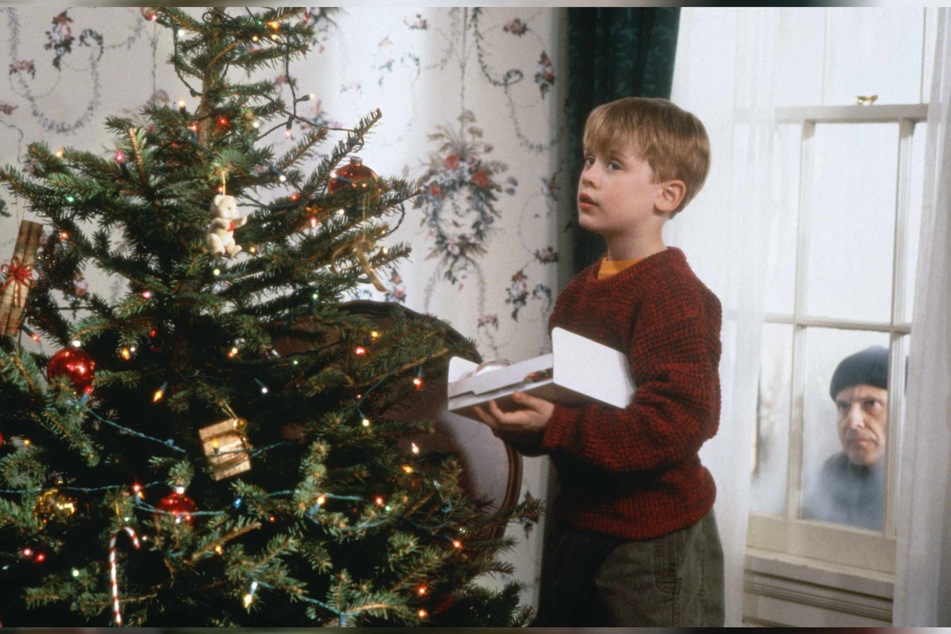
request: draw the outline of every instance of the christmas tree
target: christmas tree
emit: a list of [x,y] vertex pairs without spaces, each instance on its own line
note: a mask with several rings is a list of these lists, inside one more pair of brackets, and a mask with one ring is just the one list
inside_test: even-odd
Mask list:
[[[316,16],[302,9],[184,11],[173,7],[143,10],[175,39],[170,62],[197,105],[147,103],[135,117],[110,117],[105,124],[116,145],[108,154],[31,144],[23,167],[0,170],[0,182],[45,222],[25,224],[14,256],[4,268],[0,403],[0,621],[5,625],[215,626],[220,625],[519,625],[529,617],[512,582],[490,590],[483,577],[512,571],[498,556],[513,544],[499,528],[538,513],[535,501],[491,512],[463,492],[459,462],[446,452],[425,451],[434,421],[416,416],[420,401],[439,388],[450,355],[475,353],[446,323],[394,306],[345,301],[362,284],[374,284],[410,252],[406,244],[381,245],[399,224],[416,190],[404,181],[379,177],[357,157],[382,113],[373,111],[346,131],[298,116],[296,86],[252,79],[256,70],[287,66],[309,48]],[[125,281],[123,299],[113,304],[94,292],[75,293],[75,275],[93,265]],[[279,156],[268,138],[293,129],[300,138]],[[24,334],[47,341],[53,354],[27,350]],[[42,225],[50,236],[38,245]]]

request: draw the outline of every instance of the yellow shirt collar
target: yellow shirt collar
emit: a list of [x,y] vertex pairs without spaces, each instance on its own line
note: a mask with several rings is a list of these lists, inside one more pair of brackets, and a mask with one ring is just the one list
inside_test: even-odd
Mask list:
[[639,258],[627,260],[614,261],[604,257],[601,261],[600,267],[597,274],[597,279],[605,279],[619,273],[642,260],[644,258]]

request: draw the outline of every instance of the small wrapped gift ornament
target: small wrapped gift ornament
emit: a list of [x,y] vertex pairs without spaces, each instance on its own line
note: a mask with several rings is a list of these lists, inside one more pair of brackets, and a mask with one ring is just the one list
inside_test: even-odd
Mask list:
[[43,225],[32,221],[22,220],[11,260],[0,267],[3,278],[0,288],[0,335],[14,336],[20,327],[27,297],[33,282],[33,267],[41,236]]
[[209,462],[211,475],[216,480],[222,480],[250,470],[251,465],[249,452],[251,448],[245,433],[247,423],[244,419],[233,417],[199,430],[203,451]]

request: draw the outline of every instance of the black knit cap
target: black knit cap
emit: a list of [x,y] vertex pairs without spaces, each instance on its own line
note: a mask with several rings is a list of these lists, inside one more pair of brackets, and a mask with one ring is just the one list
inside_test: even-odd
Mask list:
[[830,385],[830,395],[833,400],[841,390],[858,385],[869,385],[887,390],[888,372],[888,350],[881,346],[872,346],[847,357],[840,362],[833,375]]

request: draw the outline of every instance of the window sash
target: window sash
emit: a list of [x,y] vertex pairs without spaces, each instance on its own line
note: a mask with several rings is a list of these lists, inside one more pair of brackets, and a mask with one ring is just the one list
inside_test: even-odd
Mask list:
[[748,545],[759,549],[783,553],[794,556],[890,574],[895,573],[896,539],[853,527],[808,520],[789,521],[773,516],[750,514],[748,529]]
[[775,108],[775,119],[777,124],[801,123],[806,124],[827,123],[891,123],[907,120],[914,122],[924,122],[927,117],[928,104],[889,104],[865,106],[857,105],[822,106],[792,106]]
[[[847,526],[799,519],[803,453],[803,390],[806,369],[804,363],[806,332],[815,327],[889,333],[890,387],[904,384],[907,337],[911,332],[911,316],[905,314],[905,294],[914,291],[906,287],[906,269],[916,263],[907,261],[907,232],[911,194],[912,142],[915,125],[927,119],[927,104],[782,107],[775,110],[776,124],[797,124],[801,125],[799,189],[795,210],[797,217],[795,284],[792,314],[767,314],[763,322],[793,325],[792,377],[785,517],[750,514],[748,546],[888,573],[895,571],[897,496],[903,398],[889,398],[890,440],[887,451],[884,525],[881,531],[873,532]],[[818,123],[835,124],[866,123],[897,123],[899,135],[897,169],[890,322],[869,322],[811,316],[804,313],[808,286],[806,257],[809,252],[809,214],[805,204],[809,199],[813,161],[813,136]],[[900,395],[901,390],[889,390]]]

